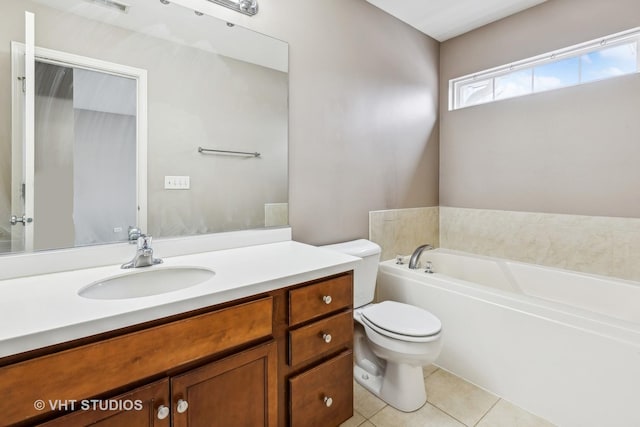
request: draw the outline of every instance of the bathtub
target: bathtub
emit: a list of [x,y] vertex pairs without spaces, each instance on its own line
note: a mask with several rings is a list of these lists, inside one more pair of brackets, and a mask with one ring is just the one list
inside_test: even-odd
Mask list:
[[376,297],[381,300],[394,300],[423,307],[439,317],[443,325],[443,349],[437,365],[559,426],[576,427],[640,427],[640,283],[511,261],[444,249],[423,252],[422,265],[431,260],[434,274],[426,274],[423,269],[409,270],[406,264],[397,266],[394,260],[380,263]]

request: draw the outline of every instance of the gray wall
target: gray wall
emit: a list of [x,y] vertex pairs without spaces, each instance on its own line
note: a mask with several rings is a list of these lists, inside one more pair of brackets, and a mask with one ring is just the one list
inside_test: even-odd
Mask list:
[[[259,14],[248,19],[232,12],[218,14],[234,22],[287,41],[290,47],[290,98],[289,177],[290,220],[295,240],[316,244],[368,237],[368,214],[370,210],[429,206],[438,205],[438,137],[437,108],[439,43],[362,0],[261,0]],[[190,1],[208,11],[207,1]]]
[[440,204],[446,206],[611,216],[640,217],[640,197],[635,183],[640,182],[640,119],[640,78],[638,74],[447,112],[447,95],[449,79],[532,56],[634,27],[640,22],[640,3],[636,0],[618,0],[611,2],[596,0],[551,0],[536,7],[445,42],[441,46],[440,69],[440,143],[441,149]]

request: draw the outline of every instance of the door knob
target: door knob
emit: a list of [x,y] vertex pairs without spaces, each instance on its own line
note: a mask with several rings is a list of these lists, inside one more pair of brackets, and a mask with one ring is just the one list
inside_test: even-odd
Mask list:
[[157,414],[157,418],[161,420],[165,419],[169,416],[170,412],[170,410],[167,406],[163,405],[162,405],[158,407]]
[[183,413],[187,411],[188,407],[189,406],[187,401],[182,399],[179,399],[177,403],[176,409],[178,413]]
[[22,223],[24,227],[27,223],[31,223],[33,220],[33,218],[30,218],[26,217],[26,214],[24,214],[20,217],[16,216],[17,215],[12,215],[10,218],[10,223],[11,225],[15,225],[18,223]]
[[327,396],[326,395],[323,399],[324,404],[325,402],[326,407],[331,407],[333,403],[333,399],[331,397]]

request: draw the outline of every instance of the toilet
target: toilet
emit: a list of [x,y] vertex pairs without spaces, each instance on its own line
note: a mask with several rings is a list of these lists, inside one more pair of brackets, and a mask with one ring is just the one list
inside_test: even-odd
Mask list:
[[354,270],[354,318],[355,322],[354,335],[354,377],[357,382],[390,405],[404,412],[412,412],[423,406],[426,401],[426,393],[424,384],[422,367],[435,361],[442,348],[442,325],[438,318],[422,308],[403,303],[392,301],[373,303],[377,273],[381,250],[379,245],[364,239],[337,244],[324,246],[324,248],[362,258],[363,260]]

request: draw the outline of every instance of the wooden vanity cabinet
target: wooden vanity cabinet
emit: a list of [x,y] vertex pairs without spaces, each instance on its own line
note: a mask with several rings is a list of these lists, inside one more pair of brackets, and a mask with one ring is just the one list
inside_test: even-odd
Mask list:
[[[180,315],[143,326],[127,328],[123,333],[111,333],[81,341],[77,344],[62,344],[44,352],[0,364],[0,424],[10,426],[79,427],[93,425],[101,427],[235,427],[337,426],[353,415],[352,365],[353,361],[352,273],[348,272],[308,283],[277,290],[240,301],[200,310],[191,315]],[[67,404],[64,411],[51,407],[51,403],[62,400]],[[45,409],[36,407],[33,402],[42,399]],[[94,403],[99,410],[89,410]]]
[[[113,392],[175,375],[232,352],[240,352],[250,346],[273,339],[273,297],[263,295],[253,300],[187,317],[109,338],[74,347],[0,367],[0,411],[4,425],[35,425],[34,421],[46,419],[73,409],[78,410],[83,408],[65,406],[61,409],[57,402],[79,402],[94,398],[107,399],[120,393]],[[173,411],[176,402],[172,400],[168,406]],[[42,408],[35,405],[35,401],[42,401]],[[87,424],[68,423],[71,426]]]
[[287,377],[289,404],[289,424],[294,427],[337,426],[353,416],[353,276],[348,274],[317,282],[289,291],[289,363],[290,373]]
[[[76,411],[69,414],[38,425],[42,427],[60,427],[83,426],[110,427],[125,427],[129,426],[146,427],[169,427],[171,419],[169,414],[170,400],[169,379],[164,379],[136,389],[130,392],[114,397],[109,401],[118,402],[120,407],[113,410],[85,410],[92,407],[93,402],[75,402]],[[165,411],[166,416],[157,416]]]
[[[213,427],[254,426],[275,427],[277,423],[277,362],[275,341],[267,344],[236,354],[217,362],[212,363],[171,378],[173,406],[173,427]],[[188,408],[181,413],[179,403],[180,399],[188,402]]]
[[254,426],[275,427],[277,423],[277,362],[275,341],[260,345],[189,371],[136,389],[128,393],[104,401],[105,405],[123,406],[121,410],[86,410],[81,407],[91,408],[91,401],[75,403],[76,411],[48,422],[42,423],[39,427],[74,427],[79,426],[114,427],[211,427]]
[[332,358],[325,362],[294,376],[289,379],[291,401],[290,406],[291,426],[300,427],[337,426],[353,416],[353,351],[347,351],[337,356]]

